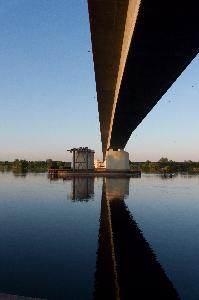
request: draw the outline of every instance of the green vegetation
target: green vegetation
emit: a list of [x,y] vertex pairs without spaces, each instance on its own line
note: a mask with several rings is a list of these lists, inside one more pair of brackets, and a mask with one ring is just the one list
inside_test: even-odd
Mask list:
[[0,161],[0,171],[10,171],[12,170],[14,172],[21,171],[25,172],[26,171],[45,172],[50,168],[58,169],[62,169],[66,168],[66,163],[61,161],[54,161],[50,159],[49,159],[45,161],[31,161],[15,159],[13,162],[4,161]]
[[153,173],[176,173],[180,172],[193,173],[199,173],[199,162],[193,162],[190,160],[182,162],[177,162],[170,160],[167,158],[162,157],[158,162],[152,162],[148,160],[145,162],[131,162],[131,169],[139,169],[144,172]]
[[[130,162],[131,170],[141,170],[142,172],[155,173],[174,173],[183,172],[195,174],[198,173],[199,175],[199,162],[194,162],[190,160],[182,162],[177,162],[170,160],[167,158],[162,158],[157,162],[152,162],[148,160],[145,162]],[[15,159],[13,162],[5,161],[0,161],[0,171],[12,171],[16,173],[19,172],[46,172],[49,168],[58,169],[66,169],[70,168],[70,163],[61,161],[54,161],[51,159],[44,161],[31,161]]]

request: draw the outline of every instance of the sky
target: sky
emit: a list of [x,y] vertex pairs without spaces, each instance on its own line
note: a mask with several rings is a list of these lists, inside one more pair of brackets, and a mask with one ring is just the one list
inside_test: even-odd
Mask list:
[[[74,147],[85,146],[95,150],[97,159],[102,159],[98,111],[97,106],[95,80],[87,5],[87,0],[0,0],[0,140],[0,161],[17,159],[38,160],[52,159],[57,160],[68,160],[72,157],[66,150]],[[143,161],[147,160],[156,161],[163,157],[178,161],[190,160],[199,161],[199,69],[199,57],[197,56],[133,133],[126,147],[132,161]]]

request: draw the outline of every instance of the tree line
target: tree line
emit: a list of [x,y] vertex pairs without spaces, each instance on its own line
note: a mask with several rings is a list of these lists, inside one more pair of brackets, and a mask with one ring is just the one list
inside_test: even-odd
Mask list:
[[190,160],[181,162],[176,162],[165,157],[162,157],[159,161],[155,162],[152,162],[148,160],[145,162],[132,162],[130,163],[131,167],[131,169],[138,169],[144,172],[149,173],[176,173],[180,172],[193,173],[199,173],[199,162],[194,162]]
[[12,162],[6,161],[0,161],[0,170],[7,171],[11,170],[36,171],[46,171],[50,168],[59,169],[63,169],[68,168],[68,167],[70,163],[68,163],[61,161],[53,161],[52,159],[48,159],[45,161],[30,161],[18,159],[16,159]]
[[[152,162],[148,160],[145,162],[130,162],[130,166],[132,170],[141,170],[142,172],[155,173],[176,173],[178,172],[199,173],[199,162],[194,162],[190,160],[182,162],[176,162],[167,158],[162,157],[158,162]],[[61,161],[53,161],[52,159],[48,159],[44,161],[31,161],[16,159],[12,162],[6,161],[0,161],[0,171],[18,170],[27,171],[41,171],[46,172],[49,168],[58,169],[66,169],[70,168],[70,163]]]

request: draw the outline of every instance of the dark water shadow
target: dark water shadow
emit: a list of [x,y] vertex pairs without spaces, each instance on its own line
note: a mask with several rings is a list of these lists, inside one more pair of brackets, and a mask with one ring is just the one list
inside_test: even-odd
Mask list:
[[101,206],[101,212],[99,234],[97,257],[95,279],[95,284],[94,299],[120,299],[124,300],[129,299],[180,299],[172,283],[167,276],[152,250],[129,211],[124,201],[125,194],[128,194],[128,188],[129,182],[127,178],[120,178],[116,179],[106,178],[103,183]]

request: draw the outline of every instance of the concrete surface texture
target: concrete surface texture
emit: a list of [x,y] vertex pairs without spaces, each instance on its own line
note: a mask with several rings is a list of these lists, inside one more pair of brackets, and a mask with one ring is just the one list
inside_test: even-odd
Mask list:
[[190,63],[199,51],[199,36],[198,32],[199,24],[199,15],[195,0],[190,0],[188,6],[186,1],[176,0],[172,2],[168,1],[150,0],[152,1],[144,0],[139,1],[133,0],[88,0],[92,44],[100,125],[103,152],[105,157],[106,149],[110,148],[117,149],[124,149],[132,133]]
[[113,149],[109,149],[106,153],[106,169],[109,170],[128,170],[130,169],[129,162],[129,153],[123,150],[115,151]]
[[88,5],[90,21],[91,34],[96,83],[99,115],[102,145],[103,153],[105,154],[110,139],[110,135],[112,127],[112,123],[114,118],[114,112],[121,82],[126,60],[137,16],[140,0],[99,0],[88,0]]

